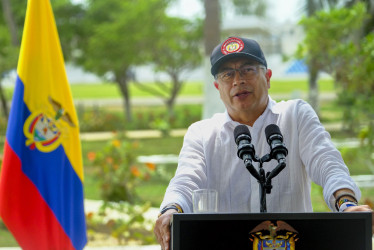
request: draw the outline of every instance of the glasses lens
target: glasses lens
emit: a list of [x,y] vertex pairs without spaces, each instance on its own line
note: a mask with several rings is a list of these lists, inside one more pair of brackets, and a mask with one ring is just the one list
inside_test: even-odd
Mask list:
[[219,74],[219,78],[224,81],[228,81],[232,80],[235,76],[236,70],[232,69],[233,70],[226,70],[220,73]]
[[252,65],[245,65],[238,69],[228,69],[218,73],[218,78],[224,82],[232,82],[235,77],[236,71],[238,71],[240,75],[243,79],[245,79],[249,80],[256,76],[258,71],[257,70],[258,66]]
[[250,79],[256,75],[257,71],[256,66],[248,65],[247,66],[241,67],[239,70],[239,71],[241,75],[242,76],[246,79]]

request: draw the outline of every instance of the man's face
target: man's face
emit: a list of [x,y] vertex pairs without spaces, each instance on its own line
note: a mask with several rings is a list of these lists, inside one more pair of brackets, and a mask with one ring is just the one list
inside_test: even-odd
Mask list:
[[268,90],[270,87],[270,83],[271,71],[265,69],[265,67],[252,60],[241,58],[235,58],[226,62],[220,67],[216,78],[217,86],[220,96],[233,120],[239,121],[247,114],[261,115],[267,106],[268,96]]

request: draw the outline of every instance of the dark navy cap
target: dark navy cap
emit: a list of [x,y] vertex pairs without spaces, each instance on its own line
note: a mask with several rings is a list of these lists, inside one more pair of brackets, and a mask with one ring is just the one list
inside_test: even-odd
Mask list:
[[245,57],[256,61],[263,65],[267,68],[267,63],[263,52],[259,44],[254,40],[246,38],[234,37],[230,37],[216,47],[212,52],[210,59],[212,65],[211,70],[212,75],[215,76],[218,72],[219,67],[225,62],[229,59],[237,57]]

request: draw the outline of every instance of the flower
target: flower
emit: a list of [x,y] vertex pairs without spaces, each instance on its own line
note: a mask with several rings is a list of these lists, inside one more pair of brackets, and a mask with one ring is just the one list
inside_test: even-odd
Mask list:
[[119,148],[121,146],[121,142],[117,139],[116,139],[112,141],[112,145],[116,147],[117,148]]
[[88,160],[92,162],[93,161],[94,161],[96,157],[96,153],[94,152],[89,152],[87,155]]
[[113,162],[113,158],[109,156],[107,158],[106,156],[106,161],[108,164],[112,164]]
[[94,214],[93,212],[89,212],[89,214],[88,212],[86,216],[88,220],[92,219]]
[[132,166],[130,169],[131,172],[134,176],[139,177],[140,177],[141,174],[139,170],[136,166]]
[[154,171],[156,169],[156,165],[153,163],[147,162],[145,163],[148,169],[152,171]]

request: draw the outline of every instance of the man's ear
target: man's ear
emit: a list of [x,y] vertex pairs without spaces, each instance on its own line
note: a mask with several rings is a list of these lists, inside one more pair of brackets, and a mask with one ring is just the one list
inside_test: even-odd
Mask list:
[[269,81],[272,76],[272,70],[271,69],[267,69],[267,77]]
[[272,70],[271,69],[267,69],[266,76],[268,88],[270,88],[270,80],[272,76]]
[[219,89],[219,86],[217,82],[215,81],[214,80],[214,85],[217,90]]

